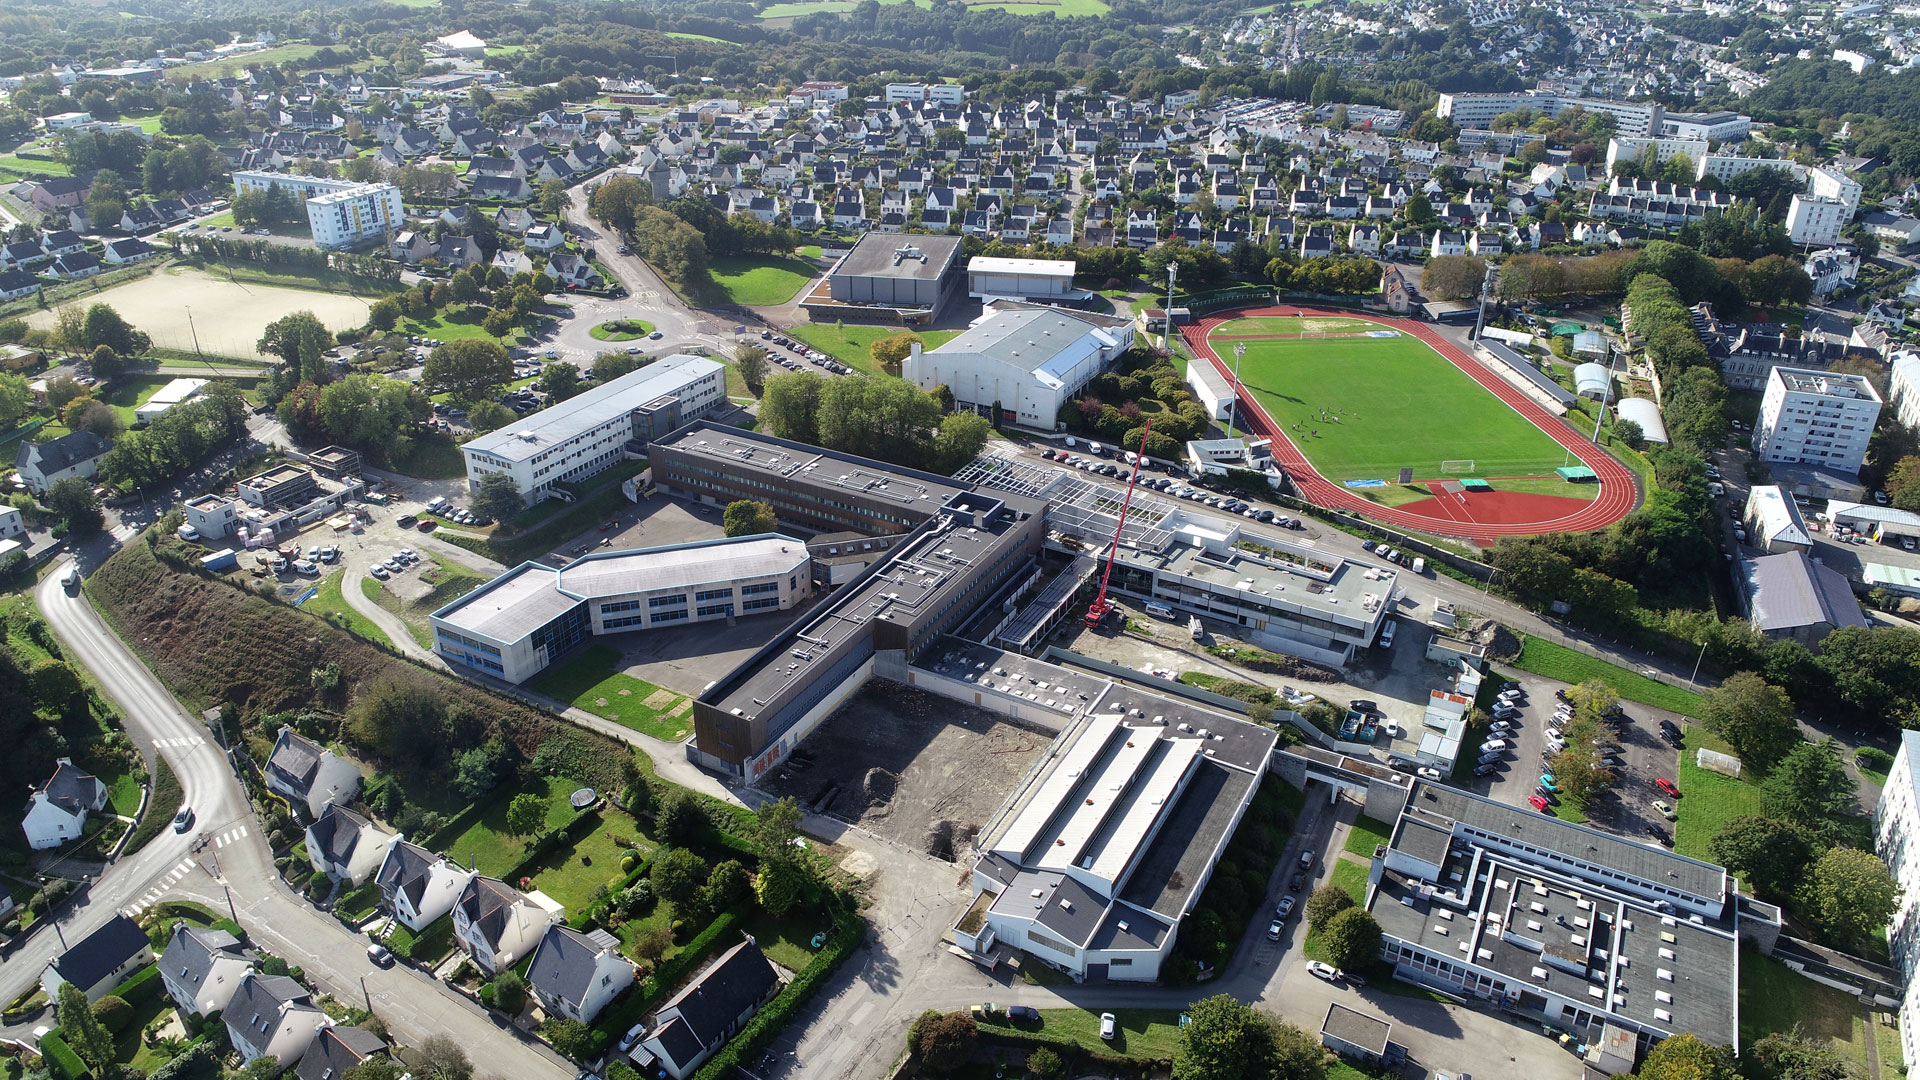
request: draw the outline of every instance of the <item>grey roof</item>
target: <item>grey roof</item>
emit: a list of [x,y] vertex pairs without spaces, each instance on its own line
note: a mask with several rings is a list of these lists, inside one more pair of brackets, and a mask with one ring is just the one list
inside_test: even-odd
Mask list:
[[507,914],[515,904],[527,899],[518,891],[501,880],[475,875],[467,884],[456,903],[457,907],[480,932],[488,943],[497,945],[507,920]]
[[417,909],[429,880],[431,869],[442,857],[418,845],[401,839],[390,845],[374,880],[383,892],[403,894],[408,898],[409,904]]
[[528,460],[585,431],[591,430],[660,396],[677,392],[724,366],[715,360],[686,354],[674,354],[464,444],[466,451],[514,461]]
[[504,643],[513,643],[531,634],[581,603],[580,598],[562,593],[557,587],[558,571],[544,564],[529,562],[509,570],[485,585],[433,613],[433,617],[455,627]]
[[117,914],[101,927],[77,942],[51,964],[61,978],[84,990],[90,989],[151,944],[147,935],[133,920],[122,914]]
[[1843,575],[1809,558],[1805,552],[1795,551],[1744,561],[1751,620],[1762,631],[1786,630],[1826,624],[1836,628],[1869,626]]
[[702,1048],[715,1045],[732,1023],[751,1006],[766,996],[778,982],[778,977],[771,965],[753,942],[748,939],[733,947],[696,979],[661,1007],[660,1012],[677,1009],[682,1020]]
[[322,747],[293,731],[290,726],[283,726],[279,731],[275,746],[269,758],[268,767],[281,774],[283,778],[303,792],[311,785],[322,756],[326,751]]
[[689,588],[701,584],[736,581],[793,572],[808,560],[805,541],[775,533],[756,536],[728,538],[645,549],[591,553],[562,568],[558,574],[558,589],[571,596],[588,599],[652,591]]
[[385,1053],[388,1047],[379,1037],[363,1029],[355,1027],[329,1026],[318,1031],[294,1068],[299,1080],[339,1080],[349,1070],[369,1057]]
[[603,947],[582,933],[558,924],[551,924],[536,948],[527,975],[528,987],[549,1000],[566,1002],[578,1008],[591,988]]
[[15,467],[24,470],[30,465],[42,476],[54,474],[89,460],[99,459],[111,448],[107,442],[92,432],[83,430],[69,434],[45,443],[23,443],[16,452]]
[[249,961],[253,956],[230,931],[193,927],[183,921],[175,924],[174,937],[160,959],[161,969],[171,977],[197,988],[203,984],[215,960],[222,956]]
[[658,1040],[667,1057],[676,1064],[683,1065],[691,1063],[705,1049],[705,1045],[689,1024],[680,1017],[675,1017],[655,1032],[652,1038]]
[[284,1006],[291,1004],[311,1005],[310,994],[300,983],[287,976],[265,975],[252,971],[243,978],[222,1014],[226,1021],[255,1037],[273,1027]]
[[99,780],[73,764],[68,760],[62,759],[51,776],[38,790],[45,794],[47,801],[70,813],[93,808],[99,796],[102,786]]
[[334,803],[329,803],[308,829],[310,850],[317,845],[324,860],[331,865],[343,865],[349,863],[362,837],[363,831],[370,823],[367,819]]
[[[936,279],[956,261],[961,242],[960,238],[918,234],[892,234],[868,233],[862,237],[834,269],[835,274],[927,280]],[[896,260],[895,252],[909,247],[918,249],[924,258],[907,257]]]
[[1349,1045],[1367,1050],[1377,1055],[1385,1054],[1392,1025],[1387,1021],[1361,1013],[1335,1002],[1330,1004],[1321,1028],[1322,1035],[1331,1037]]

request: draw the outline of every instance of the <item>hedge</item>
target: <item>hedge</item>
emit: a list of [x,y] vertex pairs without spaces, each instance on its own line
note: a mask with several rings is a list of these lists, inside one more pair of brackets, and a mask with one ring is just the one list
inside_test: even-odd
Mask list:
[[453,927],[450,915],[443,915],[417,934],[400,922],[395,921],[386,943],[390,950],[400,957],[425,963],[435,962],[449,954],[453,946]]
[[624,875],[609,887],[608,893],[599,900],[589,904],[568,919],[568,928],[584,931],[611,905],[618,894],[634,885],[648,874],[655,856],[648,856],[637,863],[634,870]]
[[828,943],[799,974],[747,1023],[745,1027],[700,1069],[694,1080],[722,1080],[766,1047],[808,1002],[824,982],[865,939],[868,926],[863,919],[849,911],[836,913],[838,924]]
[[147,1080],[179,1080],[211,1066],[218,1076],[219,1055],[214,1045],[207,1041],[198,1041],[180,1054],[161,1065],[148,1074]]
[[336,916],[347,922],[356,922],[367,917],[377,908],[381,898],[381,892],[378,882],[370,878],[368,881],[345,892],[336,898],[333,909]]
[[134,855],[169,826],[185,797],[179,781],[164,757],[156,755],[150,795],[144,814],[122,852],[123,857]]
[[[1054,1051],[1065,1061],[1072,1063],[1082,1060],[1112,1069],[1137,1069],[1143,1064],[1142,1059],[1125,1057],[1088,1049],[1077,1042],[1060,1036],[1049,1035],[1040,1031],[1018,1031],[995,1029],[982,1029],[979,1033],[981,1040],[1030,1050],[1044,1047]],[[1153,1064],[1168,1066],[1171,1062],[1161,1059]]]
[[643,980],[620,1002],[603,1010],[589,1032],[589,1058],[599,1056],[611,1042],[646,1014],[654,1003],[675,987],[716,950],[723,936],[734,927],[740,916],[736,910],[724,911],[680,952]]
[[55,1080],[83,1080],[91,1075],[84,1063],[55,1029],[38,1039],[38,1046],[49,1075]]
[[162,988],[159,966],[152,963],[124,981],[110,992],[112,996],[117,996],[136,1006],[153,998]]

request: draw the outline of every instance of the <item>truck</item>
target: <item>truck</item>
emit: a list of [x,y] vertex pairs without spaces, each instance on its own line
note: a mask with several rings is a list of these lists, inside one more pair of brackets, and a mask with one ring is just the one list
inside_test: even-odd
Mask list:
[[200,561],[203,569],[213,572],[222,572],[238,568],[238,557],[236,552],[230,548],[214,552],[202,557]]

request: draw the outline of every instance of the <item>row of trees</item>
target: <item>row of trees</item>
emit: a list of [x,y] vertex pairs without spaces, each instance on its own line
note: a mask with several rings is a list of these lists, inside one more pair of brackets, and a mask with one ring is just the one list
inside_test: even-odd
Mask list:
[[1362,255],[1338,255],[1311,259],[1275,258],[1267,262],[1264,271],[1265,277],[1281,290],[1323,294],[1359,294],[1377,291],[1380,285],[1382,270],[1379,262]]
[[203,260],[229,260],[296,269],[307,273],[332,272],[376,282],[396,282],[400,280],[401,266],[377,255],[323,250],[277,243],[260,239],[227,236],[198,232],[166,234],[183,256]]
[[237,389],[224,381],[210,382],[195,399],[168,409],[145,428],[124,433],[98,464],[99,477],[116,486],[141,487],[156,483],[196,466],[244,432],[249,408]]
[[857,378],[827,379],[809,370],[778,375],[767,379],[759,416],[763,429],[778,437],[909,466],[950,473],[978,455],[992,433],[989,420],[967,411],[945,415],[941,399],[897,378]]
[[336,443],[367,451],[378,460],[393,461],[414,424],[432,415],[427,396],[412,385],[377,374],[351,374],[323,385],[303,381],[279,400],[277,417],[302,444]]
[[[1064,403],[1058,419],[1073,431],[1139,451],[1144,435],[1146,455],[1164,460],[1177,459],[1183,442],[1202,436],[1212,424],[1203,405],[1196,401],[1166,353],[1136,349],[1123,356],[1114,369],[1090,380],[1079,399]],[[1156,402],[1162,407],[1153,417],[1153,430],[1147,434],[1142,401]]]

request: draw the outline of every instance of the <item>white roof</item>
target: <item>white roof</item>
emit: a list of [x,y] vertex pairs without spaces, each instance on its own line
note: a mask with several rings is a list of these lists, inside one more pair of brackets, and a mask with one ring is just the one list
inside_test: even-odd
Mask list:
[[1076,271],[1077,263],[1071,260],[1044,260],[975,256],[968,263],[968,273],[992,273],[1048,275],[1072,277]]
[[436,39],[436,44],[445,48],[458,50],[481,49],[486,47],[486,42],[468,30],[461,30],[456,32]]
[[674,354],[469,442],[462,449],[508,460],[525,461],[661,396],[677,392],[724,367],[719,361],[687,354]]
[[209,381],[205,379],[193,378],[178,378],[172,380],[159,390],[140,407],[145,408],[156,406],[164,407],[180,403],[194,397]]
[[788,573],[806,564],[809,557],[804,541],[777,534],[762,535],[651,549],[620,551],[586,556],[560,570],[556,586],[567,595],[590,599],[667,589],[679,590],[702,584],[746,580]]
[[1750,513],[1756,518],[1756,525],[1762,537],[1769,543],[1777,542],[1810,546],[1811,540],[1794,500],[1786,497],[1777,485],[1758,485],[1750,490],[1748,505]]
[[1647,441],[1664,445],[1670,442],[1658,405],[1650,399],[1631,397],[1622,399],[1616,403],[1616,412],[1620,419],[1630,420],[1638,425]]

